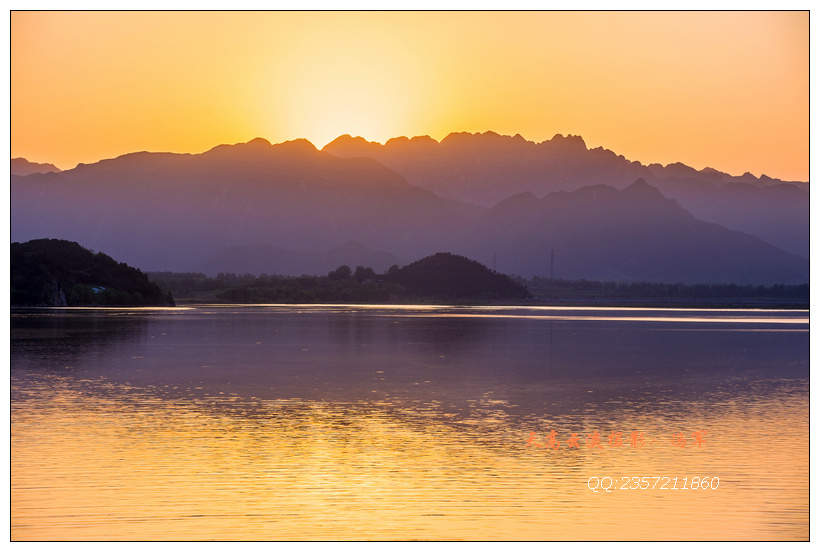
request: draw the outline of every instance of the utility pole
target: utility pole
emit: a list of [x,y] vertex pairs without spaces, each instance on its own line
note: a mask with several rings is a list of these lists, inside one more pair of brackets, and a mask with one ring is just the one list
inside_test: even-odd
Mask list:
[[554,250],[551,250],[550,265],[550,280],[552,283],[553,278],[554,260]]

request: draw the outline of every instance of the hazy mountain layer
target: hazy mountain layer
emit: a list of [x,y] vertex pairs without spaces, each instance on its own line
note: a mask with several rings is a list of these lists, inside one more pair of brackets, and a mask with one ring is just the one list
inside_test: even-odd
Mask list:
[[264,243],[292,250],[328,250],[355,239],[373,249],[393,252],[402,258],[415,259],[438,251],[441,238],[452,234],[466,215],[475,214],[475,209],[442,199],[431,192],[408,185],[400,175],[371,159],[342,159],[316,150],[309,142],[303,140],[274,145],[259,139],[244,144],[220,146],[202,154],[135,153],[57,173],[11,177],[11,239],[20,241],[54,236],[79,242],[86,247],[103,250],[145,270],[194,270],[225,247]]
[[[244,144],[219,146],[202,154],[134,153],[61,172],[11,177],[11,236],[13,241],[56,237],[106,252],[144,270],[155,270],[266,273],[325,272],[335,264],[362,265],[399,259],[408,262],[443,250],[467,256],[505,273],[549,276],[549,252],[555,252],[555,277],[596,279],[770,284],[808,281],[808,260],[797,258],[757,238],[702,221],[643,181],[618,188],[604,185],[582,186],[582,172],[594,170],[572,156],[589,154],[579,137],[550,140],[551,162],[558,167],[562,159],[577,160],[577,172],[563,171],[574,190],[543,194],[519,193],[528,181],[520,163],[510,162],[506,198],[490,209],[448,199],[414,185],[376,159],[364,157],[340,158],[300,140],[273,145],[260,138]],[[765,204],[760,219],[787,238],[792,229],[781,220],[809,194],[792,185],[765,186],[743,182],[716,187],[707,180],[686,181],[692,169],[672,165],[663,169],[667,188],[675,184],[696,198],[698,186],[708,194],[721,193],[743,213]],[[464,165],[480,190],[483,182],[472,165],[485,167],[487,175],[499,169],[492,159],[515,158],[519,147],[530,147],[524,139],[489,135],[492,147],[471,151],[476,135],[453,135],[440,144],[429,139],[397,140],[408,152],[446,147],[471,154],[473,161]],[[315,252],[331,252],[352,240],[362,245],[347,252],[349,258],[325,256],[324,266],[313,265]],[[631,170],[652,171],[603,151],[591,150],[595,156],[613,157],[625,176]],[[362,255],[364,250],[385,252],[369,263]],[[451,186],[462,186],[455,176]]]
[[783,182],[763,175],[759,179],[748,173],[741,176],[733,176],[709,168],[698,171],[680,163],[643,165],[600,147],[589,150],[581,137],[556,135],[553,139],[538,143],[527,141],[519,135],[513,137],[487,132],[482,134],[452,133],[439,142],[428,137],[394,138],[382,145],[359,137],[341,136],[322,149],[339,157],[370,157],[397,171],[411,184],[430,190],[443,197],[490,207],[514,194],[528,191],[540,197],[554,191],[571,191],[585,186],[603,184],[623,189],[640,177],[701,219],[758,236],[772,244],[807,258],[809,254],[809,203],[808,182]]
[[324,275],[344,265],[354,268],[358,266],[373,268],[376,272],[384,273],[393,265],[401,266],[406,263],[388,252],[370,250],[360,243],[354,241],[327,251],[293,251],[265,244],[246,246],[233,246],[219,251],[214,257],[197,267],[197,271],[213,276],[220,273],[253,274],[273,274],[294,276],[303,275]]
[[556,278],[620,281],[656,281],[661,282],[758,284],[764,282],[799,283],[808,281],[809,261],[765,243],[759,238],[699,220],[673,200],[665,198],[658,190],[640,179],[623,190],[601,185],[585,187],[572,192],[554,192],[541,199],[528,192],[516,195],[496,205],[462,235],[459,248],[466,255],[486,264],[494,263],[498,271],[506,273],[552,275]]

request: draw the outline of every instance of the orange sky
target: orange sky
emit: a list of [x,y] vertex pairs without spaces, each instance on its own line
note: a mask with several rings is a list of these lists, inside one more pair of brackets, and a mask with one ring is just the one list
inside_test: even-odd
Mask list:
[[11,155],[68,168],[133,151],[201,152],[218,144],[244,142],[261,135],[274,143],[304,137],[319,147],[343,133],[383,142],[393,136],[429,135],[439,140],[452,131],[494,131],[542,142],[556,134],[581,134],[589,147],[601,146],[643,163],[680,161],[699,169],[708,166],[736,175],[748,171],[786,180],[809,180],[809,12],[316,12],[11,12]]

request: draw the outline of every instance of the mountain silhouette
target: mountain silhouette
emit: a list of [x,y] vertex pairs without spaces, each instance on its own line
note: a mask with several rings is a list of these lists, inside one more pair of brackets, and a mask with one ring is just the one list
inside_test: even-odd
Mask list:
[[654,281],[661,282],[758,284],[762,282],[797,283],[806,282],[809,274],[808,260],[781,250],[756,237],[699,220],[673,200],[667,198],[643,179],[639,179],[623,190],[603,185],[588,186],[571,192],[554,192],[541,199],[529,192],[518,194],[498,204],[470,226],[460,239],[459,250],[481,262],[488,263],[494,259],[500,272],[528,275],[552,273],[555,278],[618,281]]
[[[455,133],[438,142],[428,137],[391,139],[384,145],[344,135],[319,151],[306,139],[274,144],[260,138],[238,144],[217,146],[201,154],[133,153],[55,173],[11,176],[11,238],[15,241],[54,237],[74,241],[149,271],[185,271],[273,273],[325,272],[342,264],[380,267],[399,259],[418,259],[442,251],[470,257],[501,272],[529,277],[550,275],[549,255],[554,252],[554,277],[652,281],[772,284],[808,281],[808,260],[788,253],[760,234],[777,235],[798,250],[808,239],[808,192],[793,184],[746,177],[735,180],[715,170],[696,171],[679,163],[654,169],[600,148],[590,150],[579,136],[559,136],[537,145],[519,136]],[[488,206],[443,196],[453,192],[502,197]],[[716,218],[764,227],[754,235],[714,223]],[[696,215],[685,203],[707,202],[711,219]],[[672,198],[657,182],[685,198]],[[350,259],[334,256],[344,246]],[[415,184],[426,181],[430,190]]]
[[24,176],[29,174],[55,172],[60,172],[60,169],[51,164],[30,162],[24,158],[21,157],[17,158],[11,158],[10,171],[12,175]]
[[601,184],[623,189],[640,177],[701,219],[758,236],[772,244],[807,258],[809,254],[809,202],[808,183],[784,182],[762,175],[759,179],[748,173],[736,177],[707,167],[700,171],[680,163],[643,165],[601,147],[589,149],[581,136],[557,136],[540,143],[529,142],[520,136],[503,136],[493,132],[450,134],[439,143],[429,137],[393,139],[383,145],[344,135],[327,145],[322,150],[341,157],[370,157],[397,171],[411,184],[431,190],[441,197],[489,207],[518,192],[529,191],[540,197],[554,191],[571,191],[585,186]]
[[409,185],[401,176],[370,158],[342,159],[317,150],[305,139],[273,145],[259,139],[243,144],[216,147],[202,154],[134,153],[56,173],[11,178],[11,226],[14,241],[56,236],[107,252],[145,270],[193,270],[226,247],[265,243],[291,250],[326,251],[355,239],[374,250],[389,251],[401,258],[418,258],[436,251],[441,237],[453,234],[460,219],[476,210],[438,197],[434,193]]

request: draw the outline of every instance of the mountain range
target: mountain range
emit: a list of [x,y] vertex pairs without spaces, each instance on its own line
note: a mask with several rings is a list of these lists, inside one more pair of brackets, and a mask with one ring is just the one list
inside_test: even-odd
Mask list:
[[749,175],[735,177],[709,169],[698,171],[684,165],[642,165],[600,148],[588,149],[580,136],[559,136],[539,144],[493,133],[454,133],[440,142],[427,137],[391,139],[383,145],[343,135],[320,150],[304,139],[275,144],[259,138],[240,144],[218,146],[202,154],[133,153],[59,172],[37,172],[11,175],[11,241],[50,237],[70,240],[110,254],[144,270],[158,270],[286,274],[326,273],[342,264],[372,266],[379,271],[443,251],[464,255],[506,273],[574,278],[695,283],[799,283],[808,282],[809,204],[808,183],[782,181]]
[[521,274],[548,274],[553,270],[555,278],[611,281],[685,282],[729,282],[747,284],[762,282],[796,282],[808,276],[808,261],[769,244],[757,237],[699,220],[673,200],[664,197],[659,190],[639,179],[622,190],[604,185],[586,186],[570,192],[553,192],[540,199],[530,192],[520,193],[497,204],[464,232],[460,249],[467,256],[485,263],[493,262],[500,271]]
[[431,190],[441,197],[490,207],[516,193],[528,191],[540,197],[555,191],[571,191],[584,186],[602,184],[622,189],[641,178],[702,220],[720,224],[728,228],[756,235],[785,250],[805,257],[809,257],[809,190],[806,182],[785,182],[763,175],[759,178],[747,173],[737,177],[709,168],[698,171],[681,163],[643,165],[601,147],[589,149],[581,136],[558,136],[540,143],[529,142],[520,136],[503,136],[490,131],[481,134],[452,133],[439,142],[428,137],[394,138],[383,144],[344,134],[322,149],[339,157],[370,157],[397,171],[412,185]]

